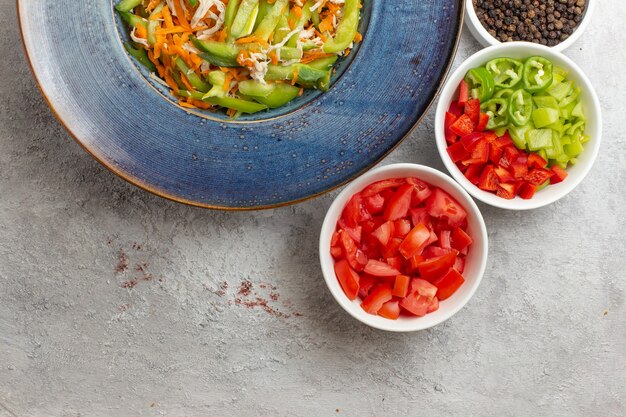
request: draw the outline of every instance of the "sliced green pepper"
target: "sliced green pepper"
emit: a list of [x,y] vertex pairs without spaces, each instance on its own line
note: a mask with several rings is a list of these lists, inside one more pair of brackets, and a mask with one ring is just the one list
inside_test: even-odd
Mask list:
[[224,16],[224,25],[229,34],[233,22],[237,13],[241,0],[230,0],[227,5]]
[[306,64],[301,64],[298,63],[286,66],[276,65],[269,65],[268,70],[265,76],[265,80],[293,80],[295,74],[297,73],[297,82],[302,85],[311,86],[315,85],[318,81],[322,79],[327,75],[327,71],[320,70],[312,67]]
[[503,98],[507,99],[513,94],[515,90],[511,89],[501,89],[497,91],[496,91],[493,96],[495,98]]
[[553,97],[558,101],[562,100],[566,97],[571,94],[573,87],[573,81],[565,81],[558,83],[553,83],[546,91],[546,93]]
[[510,97],[508,103],[508,113],[510,121],[517,126],[522,126],[527,124],[533,113],[533,104],[532,97],[529,93],[522,89],[521,89],[514,92]]
[[481,103],[483,103],[490,99],[493,95],[495,87],[494,80],[491,74],[483,67],[479,67],[469,70],[465,77],[465,81],[468,85],[471,97],[479,99]]
[[534,124],[537,128],[548,127],[559,121],[559,111],[554,109],[548,108],[538,108],[532,112],[532,116]]
[[307,64],[311,67],[317,69],[326,71],[327,70],[331,69],[335,62],[337,61],[338,57],[335,55],[327,57],[321,58],[320,58],[309,63]]
[[494,79],[495,88],[513,88],[522,80],[523,62],[510,58],[498,58],[490,61],[485,66],[487,70],[492,76]]
[[525,136],[526,140],[529,150],[534,151],[541,149],[547,149],[552,147],[552,130],[548,129],[532,129],[527,131]]
[[238,83],[239,91],[243,95],[255,97],[266,97],[274,90],[275,84],[266,83],[264,84],[260,82],[253,80],[243,80]]
[[518,126],[512,125],[508,127],[508,131],[510,136],[513,141],[515,146],[519,149],[526,149],[526,134],[529,130],[534,129],[534,126],[530,123],[523,126]]
[[147,53],[145,49],[135,49],[130,42],[125,42],[124,46],[127,52],[143,65],[151,72],[156,72],[156,68],[154,64],[150,61]]
[[140,25],[147,29],[148,28],[148,24],[147,20],[141,17],[131,13],[127,12],[118,12],[121,17],[129,26],[136,27]]
[[507,126],[508,122],[508,104],[506,99],[500,98],[494,98],[481,104],[481,111],[485,113],[489,116],[489,120],[486,126],[488,130],[494,130],[494,129]]
[[343,9],[343,16],[336,30],[335,37],[326,41],[323,47],[324,52],[329,53],[336,53],[345,50],[352,43],[357,32],[360,12],[360,0],[346,0]]
[[524,65],[523,78],[524,87],[529,93],[541,91],[547,88],[552,84],[553,78],[553,66],[552,62],[542,57],[535,56],[527,59]]

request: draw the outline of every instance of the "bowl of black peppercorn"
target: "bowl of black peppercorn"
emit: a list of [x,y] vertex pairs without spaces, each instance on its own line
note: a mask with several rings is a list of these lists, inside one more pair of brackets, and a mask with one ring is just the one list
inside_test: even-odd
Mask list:
[[466,24],[476,39],[484,46],[489,46],[504,42],[523,41],[536,43],[551,47],[558,51],[563,51],[573,44],[582,34],[589,22],[597,0],[466,0]]

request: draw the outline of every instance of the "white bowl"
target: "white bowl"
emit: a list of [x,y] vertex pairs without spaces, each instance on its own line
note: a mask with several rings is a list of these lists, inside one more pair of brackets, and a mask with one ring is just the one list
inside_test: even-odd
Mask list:
[[[434,169],[421,165],[404,163],[384,166],[370,171],[353,181],[338,195],[328,211],[322,226],[319,246],[321,267],[328,288],[340,306],[356,319],[372,327],[383,330],[399,332],[406,332],[427,329],[444,321],[456,314],[471,298],[479,285],[485,270],[488,252],[488,236],[483,218],[476,204],[466,192],[448,176]],[[389,178],[403,178],[406,177],[417,177],[447,192],[465,208],[468,214],[468,233],[474,240],[468,253],[464,272],[465,282],[451,297],[441,302],[438,310],[423,317],[400,317],[397,321],[366,313],[360,306],[361,299],[350,301],[346,296],[338,281],[334,271],[334,260],[330,254],[330,241],[344,207],[352,196],[374,182]]]
[[[498,44],[482,50],[473,55],[463,62],[448,79],[441,92],[436,110],[435,121],[435,134],[438,151],[446,167],[452,176],[474,197],[483,202],[493,206],[506,209],[523,210],[538,208],[552,203],[563,197],[575,188],[584,178],[590,170],[597,156],[601,142],[602,124],[600,104],[595,90],[582,70],[571,60],[562,54],[548,47],[528,42],[511,42]],[[569,71],[568,78],[574,81],[582,90],[580,97],[583,103],[584,110],[587,121],[585,133],[591,136],[591,140],[584,144],[585,149],[577,159],[577,164],[567,168],[568,175],[565,180],[560,183],[548,186],[537,192],[532,199],[526,200],[516,197],[510,201],[502,198],[490,192],[483,191],[469,181],[452,161],[446,150],[447,146],[445,139],[444,124],[444,118],[450,104],[458,95],[458,86],[469,69],[483,65],[490,60],[499,57],[508,57],[522,59],[531,56],[542,56],[550,60],[556,65]]]
[[[478,18],[474,8],[472,0],[465,0],[465,21],[468,28],[474,37],[485,47],[492,45],[502,44],[501,42],[489,34]],[[587,4],[581,21],[571,35],[564,41],[550,48],[560,52],[570,47],[583,34],[591,19],[596,2],[596,0],[587,0]]]

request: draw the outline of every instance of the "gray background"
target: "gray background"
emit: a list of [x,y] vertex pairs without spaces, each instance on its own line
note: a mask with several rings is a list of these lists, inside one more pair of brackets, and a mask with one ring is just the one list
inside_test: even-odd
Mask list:
[[[626,36],[622,20],[626,13],[624,0],[602,0],[584,37],[565,53],[581,65],[597,88],[603,106],[605,127],[601,153],[590,175],[575,191],[554,205],[530,212],[509,212],[481,205],[489,231],[491,251],[486,275],[476,295],[458,315],[434,329],[411,334],[389,334],[361,325],[341,310],[325,287],[316,258],[319,227],[335,193],[291,207],[252,213],[223,213],[187,207],[142,192],[112,175],[82,151],[58,123],[37,90],[20,45],[13,0],[0,0],[0,269],[0,416],[336,416],[426,415],[501,416],[622,416],[626,414],[625,248],[626,244],[625,152]],[[418,162],[444,170],[434,147],[432,109],[425,120],[385,162]],[[465,30],[456,63],[480,48]],[[249,296],[238,295],[243,280],[253,283]],[[256,301],[257,296],[265,306],[237,303],[236,299]]]

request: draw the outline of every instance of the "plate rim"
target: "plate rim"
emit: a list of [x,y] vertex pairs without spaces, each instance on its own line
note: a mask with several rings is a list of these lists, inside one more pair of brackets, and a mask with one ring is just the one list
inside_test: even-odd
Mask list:
[[96,161],[119,178],[142,190],[167,200],[189,206],[212,210],[229,211],[250,211],[265,210],[290,206],[314,199],[343,187],[373,168],[381,162],[408,138],[422,121],[440,95],[442,89],[451,71],[458,50],[463,29],[465,14],[465,0],[459,0],[458,18],[459,22],[458,29],[452,50],[451,57],[447,64],[437,85],[435,93],[423,112],[403,136],[392,146],[376,160],[339,183],[319,192],[300,198],[267,205],[238,207],[224,206],[202,203],[184,198],[178,197],[162,191],[129,174],[100,158],[87,147],[70,128],[60,116],[41,84],[37,73],[35,69],[25,40],[20,5],[23,0],[16,0],[16,11],[21,44],[29,67],[37,87],[54,116],[65,130],[82,149]]

